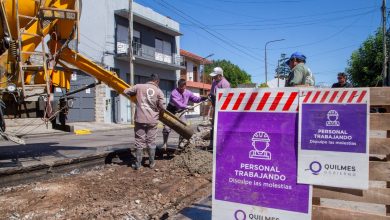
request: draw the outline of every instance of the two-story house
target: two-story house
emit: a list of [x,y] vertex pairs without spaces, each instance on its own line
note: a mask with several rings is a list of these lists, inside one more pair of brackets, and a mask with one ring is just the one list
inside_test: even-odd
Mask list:
[[[183,69],[182,63],[182,59],[180,55],[180,36],[182,35],[179,30],[179,23],[169,18],[134,2],[133,7],[133,46],[134,80],[135,84],[140,83],[145,83],[150,75],[153,73],[159,74],[160,80],[160,87],[166,98],[167,103],[170,97],[171,92],[175,87],[176,82],[180,76],[180,69]],[[128,36],[128,9],[115,10],[115,43],[116,45],[114,66],[119,69],[121,77],[129,83],[130,81],[128,47],[129,49]],[[125,98],[120,96],[120,113],[121,117],[118,122],[126,122],[130,121],[130,102]]]
[[[185,50],[181,49],[180,51],[180,55],[183,56],[184,60],[185,69],[181,70],[180,78],[187,79],[187,88],[193,92],[196,96],[202,95],[206,95],[210,92],[211,86],[209,77],[206,76],[207,73],[204,73],[204,66],[213,62],[204,58],[200,56]],[[195,107],[193,111],[192,111],[187,114],[191,116],[208,115],[208,107],[204,105]]]
[[[161,80],[160,87],[168,100],[180,75],[180,69],[185,67],[181,66],[180,47],[180,38],[179,23],[148,8],[133,2],[133,47],[134,79],[135,83],[144,83],[153,72],[159,74]],[[128,52],[129,45],[128,40],[128,29],[129,25],[128,14],[129,0],[103,0],[99,1],[89,0],[83,0],[83,8],[80,21],[80,42],[78,48],[81,53],[108,69],[115,71],[125,82],[130,83],[130,58]],[[130,102],[123,96],[118,94],[107,86],[103,84],[96,87],[76,94],[75,103],[69,114],[70,121],[90,121],[123,123],[131,121]],[[72,90],[95,81],[92,76],[75,69],[71,79]]]

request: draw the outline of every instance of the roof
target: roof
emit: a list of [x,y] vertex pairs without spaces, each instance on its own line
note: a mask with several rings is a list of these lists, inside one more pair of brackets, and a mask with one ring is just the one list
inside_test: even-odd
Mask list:
[[212,61],[205,59],[204,58],[200,56],[185,50],[181,49],[180,50],[180,55],[185,57],[188,58],[189,58],[195,61],[199,61],[200,63],[207,64],[211,64],[212,62]]
[[[155,29],[172,36],[180,36],[183,34],[177,29],[173,28],[169,25],[166,23],[161,23],[164,22],[169,22],[167,21],[176,22],[171,19],[167,18],[163,19],[165,20],[159,19],[161,20],[152,19],[156,17],[152,17],[146,15],[148,14],[143,14],[133,11],[133,18],[134,22],[136,22],[151,28]],[[122,9],[118,10],[115,10],[115,14],[124,18],[128,19],[128,14],[129,14],[127,9]],[[160,15],[159,18],[165,18]],[[156,14],[158,13],[154,12],[152,12]]]
[[187,87],[192,88],[194,88],[203,89],[207,91],[211,90],[211,84],[202,83],[200,82],[186,81],[186,83]]

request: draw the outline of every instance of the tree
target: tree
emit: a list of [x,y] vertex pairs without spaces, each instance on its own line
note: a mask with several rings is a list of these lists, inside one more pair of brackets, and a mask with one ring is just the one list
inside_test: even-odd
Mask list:
[[233,87],[237,87],[238,84],[242,84],[251,83],[251,77],[247,72],[243,70],[238,66],[234,64],[233,65],[230,61],[224,60],[217,60],[212,62],[212,64],[208,65],[205,67],[206,79],[207,82],[211,82],[211,78],[208,74],[212,72],[214,67],[218,66],[222,68],[224,72],[224,76],[230,83],[232,88]]
[[[354,51],[351,56],[350,60],[348,62],[348,66],[346,71],[350,80],[354,87],[377,86],[382,86],[383,52],[383,39],[381,29],[378,29],[374,36],[369,36],[367,40],[365,40],[358,50]],[[386,45],[389,45],[388,41]]]

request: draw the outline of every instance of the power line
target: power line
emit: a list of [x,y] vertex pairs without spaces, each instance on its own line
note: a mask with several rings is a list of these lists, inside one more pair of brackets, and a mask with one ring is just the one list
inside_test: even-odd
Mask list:
[[180,10],[163,0],[160,1],[166,3],[164,4],[163,4],[156,0],[153,0],[162,6],[168,9],[172,10],[178,15],[184,19],[197,26],[220,41],[229,46],[232,47],[237,50],[251,58],[257,61],[264,61],[258,57],[254,56],[241,48],[236,46],[234,42],[229,40],[229,41],[217,35],[217,34],[221,35],[217,32],[213,33],[205,27],[204,28],[204,24],[203,24],[196,19],[188,15],[184,12]]
[[313,45],[319,43],[321,43],[330,39],[340,34],[346,30],[351,27],[351,25],[361,19],[361,17],[359,17],[352,22],[352,23],[345,26],[341,29],[335,33],[332,34],[322,39],[312,42],[295,46],[280,48],[277,49],[289,49],[296,48],[300,47]]
[[79,34],[82,36],[92,43],[101,48],[104,50],[105,50],[105,47],[102,46],[96,42],[85,35],[81,33]]
[[343,19],[346,19],[355,17],[359,17],[363,15],[372,14],[376,11],[374,10],[370,10],[365,12],[356,14],[348,15],[341,16],[330,19],[329,18],[311,19],[303,21],[292,21],[290,22],[282,21],[278,23],[270,23],[254,24],[231,25],[230,24],[228,28],[223,28],[223,26],[211,25],[205,26],[208,28],[213,28],[213,30],[248,30],[252,31],[257,30],[264,30],[277,29],[284,28],[282,29],[291,28],[298,28],[302,26],[307,26],[314,25],[318,26],[318,24],[330,23],[335,21],[339,21]]
[[373,9],[377,9],[378,8],[374,6],[372,7],[352,8],[354,9],[338,10],[329,12],[312,14],[299,16],[282,17],[277,19],[272,18],[270,19],[260,19],[257,17],[246,14],[237,13],[236,11],[227,11],[220,8],[218,8],[210,7],[209,5],[201,4],[198,2],[191,1],[191,2],[182,1],[183,3],[188,4],[193,6],[193,5],[201,7],[202,9],[207,8],[214,10],[212,11],[222,12],[226,14],[232,15],[238,15],[246,17],[244,18],[252,17],[257,19],[255,20],[244,22],[229,23],[221,24],[213,24],[207,25],[208,27],[229,26],[229,27],[235,25],[242,25],[261,22],[272,21],[280,21],[285,22],[286,20],[290,20],[294,19],[294,20],[302,18],[308,18],[312,20],[313,16],[317,17],[340,13],[345,14],[346,12],[350,12],[362,10]]

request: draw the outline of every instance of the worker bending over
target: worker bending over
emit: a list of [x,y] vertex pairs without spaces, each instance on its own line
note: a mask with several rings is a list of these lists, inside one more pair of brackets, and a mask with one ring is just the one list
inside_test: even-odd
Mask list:
[[[166,110],[174,114],[176,114],[188,109],[192,109],[192,107],[187,105],[189,101],[190,101],[194,103],[198,103],[207,100],[207,97],[203,97],[195,96],[191,91],[186,89],[186,80],[181,78],[178,82],[177,88],[172,91],[171,94],[169,103],[167,106]],[[167,126],[165,124],[162,132],[163,134],[163,143],[164,141],[162,148],[167,148],[167,143],[169,135],[172,129]],[[180,119],[185,122],[186,120],[184,114],[183,114]]]

